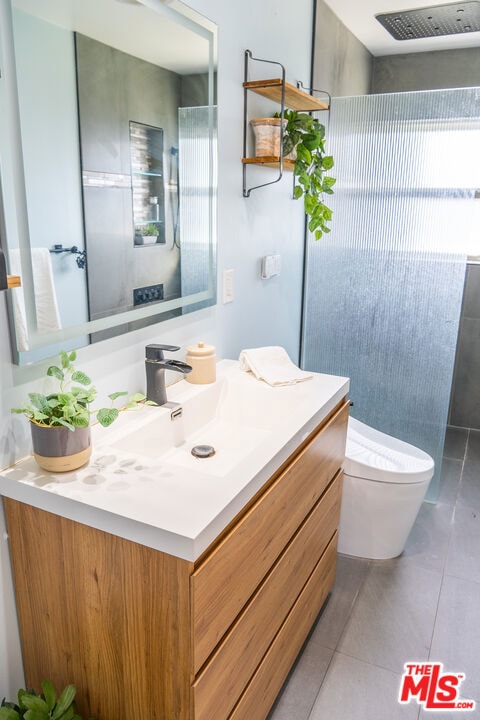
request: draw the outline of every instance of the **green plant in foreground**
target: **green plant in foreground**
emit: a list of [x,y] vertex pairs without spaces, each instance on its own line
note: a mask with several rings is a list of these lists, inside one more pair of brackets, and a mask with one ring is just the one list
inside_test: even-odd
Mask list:
[[76,712],[74,700],[76,692],[74,684],[67,685],[57,698],[57,692],[51,681],[45,679],[42,683],[42,693],[37,695],[34,690],[18,690],[18,703],[9,702],[3,699],[0,709],[0,720],[83,720]]
[[[73,362],[76,358],[76,351],[68,353],[63,350],[60,354],[60,366],[54,365],[48,368],[47,375],[58,381],[58,391],[45,395],[37,392],[29,393],[30,403],[20,408],[12,408],[11,412],[25,415],[30,421],[39,425],[52,427],[63,426],[73,431],[76,427],[88,427],[92,415],[96,415],[98,422],[105,427],[111,425],[118,416],[120,411],[113,404],[117,398],[128,395],[126,391],[114,392],[108,396],[112,403],[109,408],[102,408],[97,411],[90,410],[90,404],[95,400],[97,392],[90,378],[83,372],[75,369]],[[121,409],[133,408],[146,398],[143,394],[138,393],[130,397],[127,404]]]
[[325,153],[325,126],[310,114],[287,109],[284,112],[284,118],[287,122],[283,134],[282,148],[284,157],[296,149],[296,158],[294,168],[295,183],[294,188],[294,199],[304,198],[304,209],[309,219],[308,228],[314,235],[316,240],[320,239],[324,233],[329,233],[330,229],[327,224],[332,218],[332,210],[323,203],[322,196],[334,194],[332,188],[336,181],[334,177],[324,174],[334,166],[334,160],[332,156]]

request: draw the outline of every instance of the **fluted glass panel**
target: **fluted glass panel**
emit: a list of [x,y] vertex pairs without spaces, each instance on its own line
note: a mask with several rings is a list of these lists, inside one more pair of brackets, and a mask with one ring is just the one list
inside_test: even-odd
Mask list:
[[480,88],[461,89],[333,99],[328,132],[328,150],[334,155],[337,184],[329,204],[333,210],[332,232],[317,242],[310,237],[307,246],[302,362],[304,368],[351,377],[352,415],[374,427],[426,450],[436,461],[436,474],[429,488],[428,499],[436,500],[450,395],[467,254],[479,254],[480,203],[478,199],[480,147]]
[[[180,232],[175,234],[175,241],[181,252],[181,273],[182,295],[193,295],[208,290],[209,300],[207,304],[211,304],[211,295],[215,288],[215,249],[211,239],[216,236],[217,169],[216,165],[217,143],[217,110],[215,106],[181,107],[178,114],[179,124],[179,149],[178,188],[172,187],[171,192],[178,194],[179,204],[178,211],[180,220],[179,224]],[[183,312],[188,312],[203,306],[201,300],[193,305],[185,306]]]

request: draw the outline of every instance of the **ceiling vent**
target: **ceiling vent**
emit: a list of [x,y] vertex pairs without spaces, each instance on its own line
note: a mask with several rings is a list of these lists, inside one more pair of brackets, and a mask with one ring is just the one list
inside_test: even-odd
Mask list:
[[480,0],[472,0],[467,2],[460,2],[389,13],[378,14],[375,17],[396,40],[406,40],[457,34],[461,34],[480,31]]

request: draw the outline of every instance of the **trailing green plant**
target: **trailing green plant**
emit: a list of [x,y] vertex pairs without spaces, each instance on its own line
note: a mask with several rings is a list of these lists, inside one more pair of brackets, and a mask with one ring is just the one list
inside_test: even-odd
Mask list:
[[[120,410],[112,405],[117,399],[129,395],[124,391],[115,392],[107,396],[111,402],[111,406],[107,408],[101,408],[96,411],[90,409],[90,404],[96,399],[97,391],[92,384],[90,377],[80,370],[76,370],[73,364],[76,358],[76,351],[67,352],[61,351],[59,365],[53,365],[48,368],[46,374],[58,382],[58,389],[46,395],[38,392],[29,393],[30,402],[19,408],[12,408],[10,412],[25,415],[30,421],[39,425],[52,427],[63,426],[73,431],[76,427],[88,427],[93,414],[100,424],[105,427],[111,425],[119,415]],[[128,401],[121,409],[130,409],[146,399],[143,394],[138,393],[131,396]]]
[[[294,189],[294,199],[304,198],[304,208],[308,219],[308,228],[314,235],[316,240],[320,239],[324,233],[331,232],[328,224],[332,218],[332,211],[323,201],[323,194],[329,195],[333,194],[333,186],[337,180],[325,173],[332,169],[334,165],[334,157],[325,153],[325,126],[310,114],[288,109],[284,110],[284,118],[287,122],[283,134],[282,148],[284,157],[295,150],[296,154],[294,169],[295,182]],[[276,113],[276,118],[281,115]]]
[[3,700],[0,707],[0,720],[82,720],[81,716],[77,714],[74,699],[77,691],[73,684],[67,685],[59,696],[52,682],[48,680],[42,680],[42,693],[37,695],[34,690],[19,689],[16,703]]

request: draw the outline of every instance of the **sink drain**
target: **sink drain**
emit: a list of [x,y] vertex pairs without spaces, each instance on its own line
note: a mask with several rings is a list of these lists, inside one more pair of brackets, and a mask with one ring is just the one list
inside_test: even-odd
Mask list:
[[215,450],[213,446],[207,445],[197,445],[192,448],[191,453],[194,456],[198,458],[207,458],[211,457],[215,454]]

